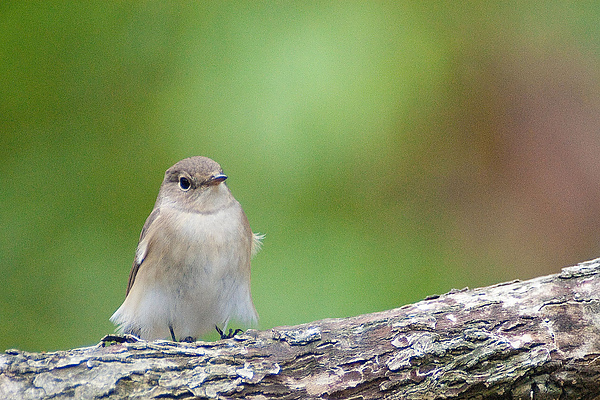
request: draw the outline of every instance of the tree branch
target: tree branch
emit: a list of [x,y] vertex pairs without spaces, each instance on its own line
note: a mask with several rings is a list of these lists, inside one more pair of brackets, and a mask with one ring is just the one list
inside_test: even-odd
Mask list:
[[473,290],[454,291],[393,310],[343,319],[328,319],[291,327],[278,327],[268,331],[250,330],[234,338],[215,342],[177,343],[162,341],[102,345],[50,353],[28,353],[10,349],[0,357],[0,398],[39,399],[74,397],[78,399],[159,398],[228,398],[243,397],[251,399],[349,398],[456,399],[541,399],[594,398],[600,391],[600,263],[600,259],[563,269],[562,273],[522,282],[516,281]]

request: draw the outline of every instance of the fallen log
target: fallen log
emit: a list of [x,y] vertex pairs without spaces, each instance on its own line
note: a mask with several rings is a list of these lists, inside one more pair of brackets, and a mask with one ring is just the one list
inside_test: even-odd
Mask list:
[[573,399],[599,398],[600,390],[600,258],[563,269],[561,273],[525,281],[514,281],[472,290],[457,290],[392,310],[342,319],[326,319],[296,326],[277,327],[266,331],[249,330],[232,338],[211,342],[177,343],[168,341],[102,342],[95,346],[48,353],[30,353],[12,349],[0,356],[0,399],[99,399],[143,398],[180,399],[196,398],[363,399]]

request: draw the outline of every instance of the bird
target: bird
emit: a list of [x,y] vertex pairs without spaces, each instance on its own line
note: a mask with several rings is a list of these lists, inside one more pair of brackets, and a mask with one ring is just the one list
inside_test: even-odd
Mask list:
[[132,335],[143,340],[169,339],[176,341],[194,341],[215,329],[224,338],[234,335],[240,330],[226,332],[228,321],[234,320],[245,325],[257,324],[258,316],[252,299],[250,287],[251,258],[260,249],[264,235],[253,233],[241,205],[233,196],[225,181],[227,177],[218,163],[207,157],[195,156],[181,160],[166,170],[155,204],[142,229],[129,276],[125,300],[110,319],[117,326],[116,333]]

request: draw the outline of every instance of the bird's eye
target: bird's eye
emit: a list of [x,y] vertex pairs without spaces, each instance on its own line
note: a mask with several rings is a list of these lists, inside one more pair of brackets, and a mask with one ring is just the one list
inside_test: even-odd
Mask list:
[[191,185],[191,183],[189,179],[185,177],[180,177],[179,180],[179,186],[182,191],[187,191],[190,189]]

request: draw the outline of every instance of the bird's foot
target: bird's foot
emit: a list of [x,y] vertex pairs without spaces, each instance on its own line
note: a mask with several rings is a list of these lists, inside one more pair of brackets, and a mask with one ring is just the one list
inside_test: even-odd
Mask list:
[[217,326],[215,326],[215,328],[218,333],[219,334],[221,339],[228,339],[232,338],[239,333],[243,332],[243,330],[239,329],[234,330],[230,328],[228,332],[229,333],[224,332]]
[[121,335],[117,334],[108,334],[103,337],[100,342],[102,347],[105,347],[107,343],[110,345],[114,343],[134,343],[142,340],[136,336],[129,334],[125,334]]

